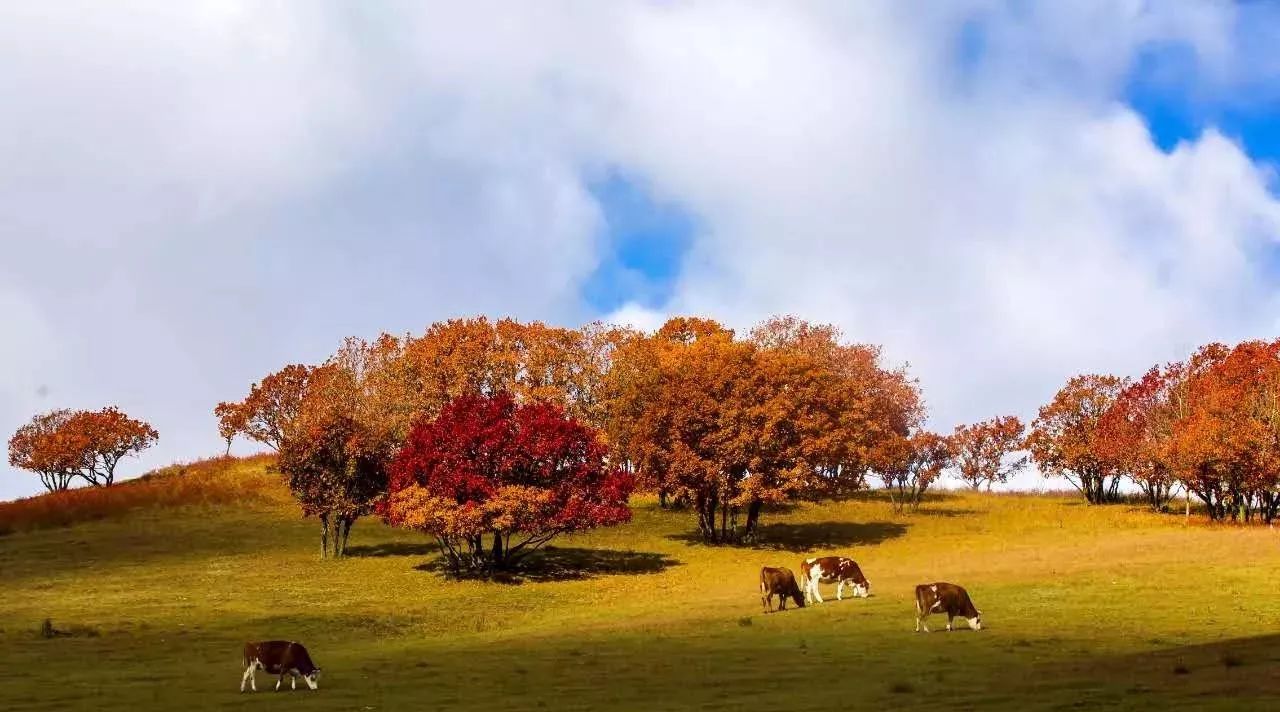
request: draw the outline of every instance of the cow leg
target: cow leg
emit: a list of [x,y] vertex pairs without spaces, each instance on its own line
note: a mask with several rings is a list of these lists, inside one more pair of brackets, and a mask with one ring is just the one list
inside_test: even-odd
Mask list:
[[821,595],[819,587],[819,580],[815,578],[811,580],[811,584],[814,600],[818,603],[823,603],[824,600]]
[[251,663],[245,671],[242,677],[242,681],[240,687],[240,692],[244,692],[246,684],[250,682],[254,671],[256,667],[256,661],[255,663]]
[[838,582],[837,595],[837,600],[842,602],[843,596],[843,589],[845,585],[845,581],[843,579]]
[[275,686],[275,691],[279,691],[280,688],[283,682],[284,677],[286,673],[282,668],[279,677]]
[[947,631],[949,632],[953,630],[953,619],[949,614],[948,616]]
[[296,690],[296,681],[297,677],[296,673],[290,673],[291,683],[291,690]]

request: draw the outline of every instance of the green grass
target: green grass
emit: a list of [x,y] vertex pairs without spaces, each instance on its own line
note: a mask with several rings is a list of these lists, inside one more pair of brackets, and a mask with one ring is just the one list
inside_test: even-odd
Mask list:
[[[1202,526],[1125,507],[1093,508],[1061,496],[948,495],[913,515],[897,516],[878,498],[803,506],[766,515],[761,548],[715,548],[688,542],[691,517],[639,500],[633,524],[560,541],[542,567],[520,583],[451,582],[430,569],[435,555],[422,537],[365,520],[356,524],[347,561],[318,560],[318,530],[269,479],[235,472],[266,493],[242,504],[141,508],[120,517],[0,536],[0,709],[411,709],[487,710],[864,709],[1050,709],[1103,708],[1270,709],[1280,689],[1280,614],[1273,603],[1280,588],[1280,548],[1272,530]],[[834,602],[799,610],[762,615],[756,583],[760,565],[797,566],[808,552],[846,553],[857,559],[872,582],[874,597]],[[324,670],[320,692],[272,693],[272,679],[260,674],[258,694],[238,694],[240,648],[245,640],[279,637],[303,641]],[[914,634],[912,586],[937,579],[965,584],[984,613],[985,630],[945,632]],[[38,631],[46,618],[67,634],[43,639]]]

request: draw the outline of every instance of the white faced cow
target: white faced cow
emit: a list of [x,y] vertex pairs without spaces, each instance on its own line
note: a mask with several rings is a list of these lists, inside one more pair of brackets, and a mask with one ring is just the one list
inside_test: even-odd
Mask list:
[[296,642],[275,640],[245,643],[242,663],[245,667],[240,689],[243,693],[248,682],[256,693],[256,670],[261,669],[269,674],[280,675],[275,687],[278,692],[286,674],[291,676],[291,689],[296,690],[297,677],[301,676],[308,687],[312,690],[318,689],[318,676],[321,669],[315,666],[304,646]]
[[838,556],[805,559],[801,565],[801,579],[805,592],[806,601],[824,602],[819,590],[819,584],[837,583],[837,600],[843,600],[843,590],[846,584],[850,584],[854,596],[866,598],[870,596],[870,586],[857,563],[850,558]]
[[962,617],[966,619],[971,629],[977,631],[982,629],[981,612],[973,604],[966,590],[958,585],[942,582],[918,585],[915,590],[917,614],[916,632],[920,632],[922,626],[925,633],[929,632],[925,619],[933,613],[943,613],[947,618],[947,631],[953,630],[952,622],[955,617]]

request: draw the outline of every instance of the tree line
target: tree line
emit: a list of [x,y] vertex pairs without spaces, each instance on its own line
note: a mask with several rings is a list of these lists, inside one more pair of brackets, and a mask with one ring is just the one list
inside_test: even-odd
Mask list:
[[1138,379],[1096,374],[1074,376],[1038,414],[1026,444],[1043,473],[1065,478],[1093,504],[1120,501],[1122,482],[1133,483],[1152,510],[1164,510],[1179,493],[1198,497],[1212,520],[1273,522],[1280,510],[1280,341],[1253,341],[1228,346],[1217,343],[1202,346],[1184,361],[1154,366]]
[[[836,327],[779,316],[741,334],[705,317],[675,317],[653,332],[595,324],[575,329],[484,317],[436,322],[419,335],[348,338],[320,365],[290,364],[253,384],[242,400],[219,403],[213,411],[228,449],[241,436],[278,452],[277,466],[304,512],[320,521],[322,555],[343,556],[353,523],[368,515],[434,536],[447,563],[458,571],[510,567],[560,534],[627,521],[629,495],[637,489],[656,494],[662,507],[688,510],[702,539],[711,543],[749,542],[759,536],[761,516],[772,503],[837,496],[882,483],[896,509],[916,508],[939,478],[950,472],[976,490],[1003,482],[1033,462],[1043,474],[1065,478],[1093,504],[1120,501],[1124,481],[1136,486],[1153,509],[1164,509],[1179,492],[1198,496],[1213,519],[1274,520],[1280,498],[1280,341],[1204,346],[1185,361],[1154,368],[1137,380],[1105,375],[1074,376],[1026,428],[1016,416],[1000,416],[940,433],[925,429],[925,407],[918,383],[904,368],[886,366],[879,347],[847,341]],[[148,425],[109,407],[98,412],[61,410],[37,416],[10,439],[10,463],[37,473],[50,490],[65,489],[75,477],[97,485],[110,485],[119,459],[152,445],[158,434]]]
[[439,321],[422,334],[348,340],[320,366],[290,365],[252,385],[244,400],[217,404],[219,428],[228,445],[241,435],[278,451],[280,469],[306,514],[320,519],[323,554],[341,556],[353,522],[369,514],[434,535],[447,561],[457,569],[510,566],[560,533],[627,521],[627,497],[636,488],[656,493],[663,506],[689,510],[703,539],[717,544],[754,539],[766,504],[802,498],[817,498],[865,488],[873,474],[907,469],[918,499],[935,475],[905,463],[923,442],[924,408],[918,385],[904,370],[884,367],[878,347],[845,342],[837,329],[789,317],[771,319],[742,336],[710,319],[675,317],[653,333],[595,324],[576,329],[482,318]]

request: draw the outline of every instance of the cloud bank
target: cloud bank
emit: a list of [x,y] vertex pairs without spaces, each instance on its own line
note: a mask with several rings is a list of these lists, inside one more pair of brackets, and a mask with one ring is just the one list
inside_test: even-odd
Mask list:
[[[1093,370],[1133,373],[1211,340],[1276,334],[1279,210],[1271,168],[1213,129],[1163,152],[1123,93],[1136,65],[1154,53],[1177,58],[1180,74],[1164,79],[1206,101],[1275,95],[1277,65],[1265,62],[1264,9],[1216,3],[976,3],[895,3],[493,3],[445,4],[241,3],[8,4],[0,8],[0,92],[16,100],[0,112],[0,310],[8,336],[0,346],[0,431],[7,433],[40,409],[116,404],[158,427],[162,441],[136,468],[215,453],[220,447],[210,408],[284,363],[322,359],[343,335],[412,330],[451,315],[489,313],[573,323],[608,315],[649,327],[665,313],[696,311],[742,327],[781,311],[839,324],[853,339],[878,343],[921,378],[936,428],[1010,412],[1029,418],[1070,373]],[[697,219],[666,303],[634,303],[602,316],[582,296],[583,285],[610,250],[607,215],[590,187],[603,175],[621,175]],[[0,498],[34,492],[34,478],[5,470]]]

